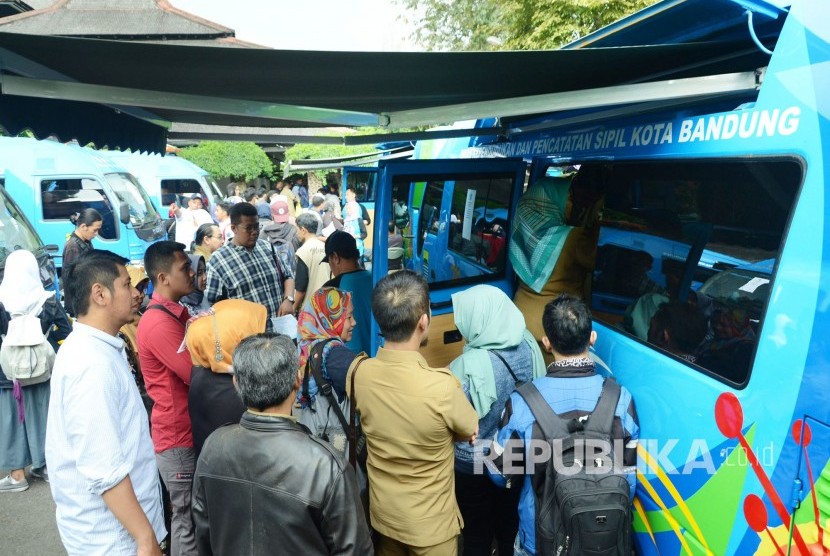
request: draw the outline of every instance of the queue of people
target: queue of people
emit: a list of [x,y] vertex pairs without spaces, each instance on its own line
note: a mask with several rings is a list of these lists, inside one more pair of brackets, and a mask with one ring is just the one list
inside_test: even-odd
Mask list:
[[[587,351],[596,339],[588,308],[579,298],[564,293],[545,303],[533,322],[499,289],[481,284],[452,295],[455,323],[465,342],[465,351],[446,368],[432,367],[421,353],[432,324],[428,283],[421,275],[400,268],[373,285],[371,273],[361,267],[360,235],[367,219],[351,193],[343,221],[332,184],[325,197],[304,195],[284,182],[274,196],[248,195],[250,201],[220,206],[225,223],[206,222],[194,228],[192,244],[164,240],[147,248],[143,272],[112,253],[90,249],[96,215],[79,215],[75,241],[82,253],[64,267],[64,294],[77,318],[73,328],[42,289],[24,292],[9,277],[10,256],[0,294],[8,319],[30,310],[14,303],[42,299],[38,315],[57,353],[50,381],[20,388],[0,375],[0,422],[12,472],[0,482],[0,491],[22,491],[29,465],[33,476],[46,476],[48,462],[60,536],[69,554],[161,553],[163,545],[170,555],[247,553],[425,555],[480,554],[545,554],[536,535],[537,501],[544,499],[544,468],[528,469],[518,477],[504,464],[503,447],[518,439],[529,448],[539,433],[537,412],[524,398],[525,386],[534,385],[545,405],[571,423],[588,421],[610,382],[597,373]],[[632,466],[639,430],[632,396],[621,386],[606,437],[623,441],[625,465]],[[278,318],[297,315],[296,341],[274,332]],[[653,333],[669,345],[682,347],[684,340],[666,325]],[[369,359],[372,317],[377,322],[384,344]],[[167,526],[159,492],[163,484],[173,512]],[[177,220],[200,210],[194,204],[177,212]],[[663,310],[657,324],[671,321]],[[154,292],[143,299],[148,281]],[[17,423],[7,416],[23,412]]]

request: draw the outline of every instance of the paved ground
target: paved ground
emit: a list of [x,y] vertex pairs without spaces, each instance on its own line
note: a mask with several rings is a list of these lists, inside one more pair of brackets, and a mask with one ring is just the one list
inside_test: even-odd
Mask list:
[[[29,490],[19,493],[0,493],[0,555],[17,556],[49,556],[66,554],[61,543],[55,521],[55,509],[48,483],[29,477]],[[0,471],[0,477],[5,477],[9,471]]]

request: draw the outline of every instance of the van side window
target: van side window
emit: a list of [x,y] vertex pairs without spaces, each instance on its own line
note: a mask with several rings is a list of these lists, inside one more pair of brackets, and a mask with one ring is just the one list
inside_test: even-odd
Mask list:
[[[643,163],[618,163],[611,165],[611,176],[606,186],[592,287],[592,309],[595,319],[629,332],[654,349],[658,347],[694,363],[735,384],[744,384],[751,368],[773,279],[773,272],[802,179],[802,166],[793,160],[752,158],[747,160]],[[702,318],[699,327],[675,322],[677,336],[696,345],[683,347],[659,330],[666,330],[665,313],[655,319],[659,306],[670,301],[693,305]]]
[[447,286],[482,282],[492,278],[503,277],[506,269],[509,214],[514,179],[514,175],[455,178],[450,176],[422,178],[400,177],[393,184],[393,196],[392,219],[404,237],[404,267],[422,273],[432,285]]
[[198,181],[194,179],[161,179],[161,200],[162,206],[168,206],[175,201],[180,206],[187,206],[187,202],[180,197],[190,195],[197,193],[204,195]]
[[43,220],[59,220],[67,222],[67,233],[73,231],[68,218],[73,214],[87,208],[92,208],[96,210],[102,215],[103,221],[99,236],[103,239],[118,239],[118,228],[114,211],[110,201],[107,197],[101,184],[93,178],[62,178],[60,179],[45,179],[41,181],[41,192]]
[[350,172],[346,174],[346,184],[344,189],[351,189],[355,191],[356,201],[361,203],[366,202],[374,202],[376,199],[376,190],[378,177],[377,172]]

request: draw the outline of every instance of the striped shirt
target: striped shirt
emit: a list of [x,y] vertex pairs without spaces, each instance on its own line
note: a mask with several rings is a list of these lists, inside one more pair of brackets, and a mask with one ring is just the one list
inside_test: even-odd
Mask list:
[[[230,242],[215,252],[207,264],[207,284],[204,295],[211,304],[224,299],[242,299],[264,305],[268,312],[268,329],[271,325],[270,317],[278,317],[280,304],[283,300],[283,281],[294,278],[290,263],[279,250],[273,250],[270,243],[259,238],[253,249],[248,249]],[[280,271],[276,269],[275,260],[279,261]]]

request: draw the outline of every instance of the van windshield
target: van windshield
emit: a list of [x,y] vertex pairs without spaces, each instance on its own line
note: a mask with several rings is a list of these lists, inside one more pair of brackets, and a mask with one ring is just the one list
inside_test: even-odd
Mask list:
[[104,175],[107,182],[112,188],[119,200],[127,203],[129,207],[130,221],[132,226],[137,227],[156,222],[160,218],[157,212],[146,193],[141,187],[135,178],[130,173],[110,173]]
[[0,265],[4,264],[7,256],[14,250],[22,249],[37,253],[43,246],[41,240],[22,213],[19,208],[4,190],[0,190]]
[[219,186],[213,178],[209,176],[205,176],[204,178],[209,186],[212,193],[217,202],[219,202],[227,196],[221,191]]

